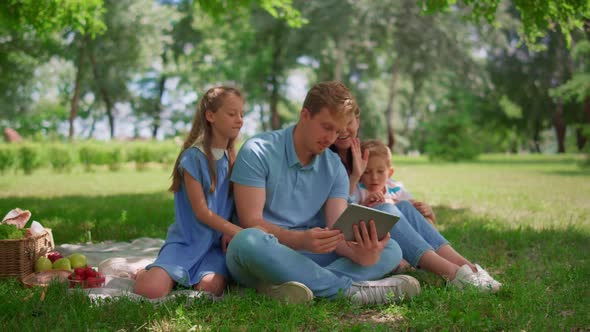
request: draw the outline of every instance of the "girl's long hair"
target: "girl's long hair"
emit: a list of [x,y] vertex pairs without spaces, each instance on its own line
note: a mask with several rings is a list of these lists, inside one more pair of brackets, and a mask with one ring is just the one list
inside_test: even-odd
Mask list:
[[[202,144],[208,162],[208,166],[211,179],[211,186],[208,192],[214,192],[217,182],[215,162],[211,148],[212,130],[211,124],[207,121],[205,113],[209,111],[213,113],[217,112],[222,105],[224,100],[227,95],[232,94],[242,99],[242,95],[238,89],[224,86],[220,86],[209,89],[202,97],[198,104],[197,109],[192,124],[190,132],[184,142],[180,152],[176,160],[172,173],[172,183],[169,190],[173,192],[179,191],[182,181],[182,177],[178,168],[182,154],[187,149],[196,144]],[[230,139],[226,148],[229,158],[229,170],[228,174],[231,174],[236,154],[234,146],[235,139]]]

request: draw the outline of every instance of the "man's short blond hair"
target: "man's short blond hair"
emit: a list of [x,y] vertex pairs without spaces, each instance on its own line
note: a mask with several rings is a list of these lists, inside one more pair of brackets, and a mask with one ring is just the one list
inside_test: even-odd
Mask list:
[[379,140],[374,139],[372,140],[366,140],[361,143],[361,151],[364,153],[367,149],[369,152],[369,157],[375,156],[385,158],[390,165],[392,161],[392,154],[390,149],[386,144]]
[[303,108],[306,108],[312,115],[312,116],[318,113],[324,108],[328,108],[331,114],[340,119],[346,119],[350,116],[357,116],[360,114],[360,110],[356,101],[349,89],[342,82],[332,81],[318,83],[309,90],[303,104]]

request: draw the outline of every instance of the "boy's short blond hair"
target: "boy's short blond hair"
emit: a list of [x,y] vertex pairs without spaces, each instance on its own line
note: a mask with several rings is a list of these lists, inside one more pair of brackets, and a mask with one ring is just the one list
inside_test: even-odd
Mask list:
[[388,146],[381,141],[373,139],[374,140],[366,140],[361,143],[361,151],[364,153],[367,149],[369,152],[369,157],[375,157],[373,156],[381,157],[385,158],[390,165],[392,161],[392,156],[391,151]]

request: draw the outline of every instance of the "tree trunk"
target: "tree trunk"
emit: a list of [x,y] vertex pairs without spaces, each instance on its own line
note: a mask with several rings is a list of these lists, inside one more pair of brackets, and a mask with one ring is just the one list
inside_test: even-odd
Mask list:
[[334,51],[335,53],[335,65],[333,75],[333,80],[337,81],[342,82],[343,78],[344,67],[346,56],[346,51],[348,47],[348,41],[345,35],[341,34],[338,38],[336,42],[336,47]]
[[276,76],[272,74],[271,79],[271,83],[272,89],[270,97],[270,101],[271,123],[271,130],[275,130],[280,129],[281,123],[278,112],[279,92],[279,84]]
[[94,116],[92,116],[92,120],[91,124],[87,138],[90,139],[92,136],[94,132],[97,118]]
[[576,127],[576,144],[578,151],[578,152],[582,152],[584,148],[587,141],[587,138],[582,127],[578,127],[577,129]]
[[70,141],[73,141],[75,132],[74,127],[74,122],[78,112],[78,104],[80,92],[80,87],[82,74],[82,70],[84,54],[84,47],[85,43],[83,43],[79,50],[76,71],[75,84],[74,89],[74,93],[71,102],[71,107],[69,119],[69,134],[68,136]]
[[115,130],[114,117],[112,111],[113,103],[109,95],[101,81],[97,66],[95,57],[92,51],[89,54],[89,56],[91,61],[93,73],[100,92],[100,94],[105,104],[105,109],[107,116],[109,124],[110,130],[110,138],[113,139]]
[[265,118],[265,114],[264,107],[263,105],[259,105],[260,109],[259,115],[260,117],[261,130],[264,132],[268,130],[268,124]]
[[158,98],[154,106],[155,110],[154,118],[152,126],[152,138],[155,139],[157,138],[157,134],[161,124],[162,101],[163,94],[165,90],[165,85],[167,78],[166,74],[162,74],[159,83]]
[[565,153],[565,140],[566,126],[563,114],[563,104],[560,100],[556,104],[556,108],[553,117],[553,123],[556,135],[558,148],[558,153]]
[[590,97],[586,97],[583,104],[583,118],[584,127],[578,128],[576,131],[577,137],[577,147],[579,151],[583,151],[584,148],[589,138],[590,132]]
[[278,112],[279,94],[280,85],[278,79],[281,72],[282,40],[283,31],[282,27],[282,23],[278,23],[278,26],[273,35],[273,51],[271,69],[270,77],[271,91],[270,97],[271,127],[272,130],[276,130],[281,127],[281,123]]
[[394,147],[395,143],[395,136],[393,122],[394,124],[394,106],[393,106],[397,90],[397,83],[399,75],[399,59],[393,63],[391,70],[391,75],[389,87],[387,105],[385,113],[386,118],[387,130],[387,138],[388,136],[387,144],[392,151]]
[[541,152],[540,145],[540,126],[536,121],[534,125],[533,132],[532,150],[536,153],[540,153]]

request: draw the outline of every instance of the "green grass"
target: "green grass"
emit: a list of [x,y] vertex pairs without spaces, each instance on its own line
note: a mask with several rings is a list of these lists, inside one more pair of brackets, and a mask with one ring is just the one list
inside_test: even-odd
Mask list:
[[[505,285],[498,294],[482,294],[470,290],[462,292],[445,287],[443,279],[421,272],[414,273],[424,287],[421,296],[397,305],[361,307],[350,304],[345,300],[329,301],[318,299],[310,306],[283,305],[260,297],[250,291],[238,296],[231,294],[222,301],[214,302],[205,300],[187,305],[181,300],[157,306],[147,303],[116,301],[93,306],[85,296],[67,295],[60,286],[51,287],[38,316],[31,315],[39,306],[40,290],[23,288],[14,280],[0,281],[0,324],[7,330],[157,330],[323,330],[500,330],[553,331],[586,330],[590,328],[590,192],[590,171],[578,168],[578,156],[485,156],[476,162],[456,164],[430,164],[423,158],[395,157],[396,178],[403,181],[416,197],[435,206],[439,228],[459,252],[485,267]],[[30,176],[6,174],[0,177],[0,213],[17,206],[31,210],[35,219],[52,228],[57,243],[86,241],[90,232],[92,240],[129,240],[140,236],[163,237],[173,217],[173,197],[164,191],[168,184],[169,172],[158,167],[143,172],[127,169],[117,173],[102,171],[61,175],[43,169]]]

